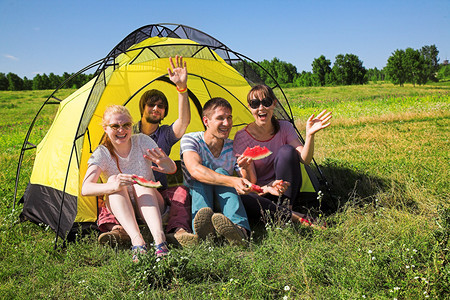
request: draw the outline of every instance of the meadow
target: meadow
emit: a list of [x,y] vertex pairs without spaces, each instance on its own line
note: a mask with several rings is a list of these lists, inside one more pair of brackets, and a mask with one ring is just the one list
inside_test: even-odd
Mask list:
[[[14,184],[19,154],[31,120],[51,91],[0,92],[0,166],[1,170],[0,218],[0,299],[303,299],[450,299],[450,215],[449,170],[450,83],[399,87],[386,83],[377,83],[361,86],[292,88],[284,89],[301,132],[308,116],[326,109],[333,110],[332,125],[316,135],[315,158],[328,182],[328,187],[323,187],[323,196],[317,201],[320,205],[311,210],[320,221],[328,223],[325,231],[289,224],[281,224],[275,220],[264,227],[258,226],[248,246],[243,248],[232,247],[220,242],[207,241],[195,247],[184,249],[173,248],[169,256],[160,262],[150,255],[137,264],[132,264],[129,250],[104,247],[97,244],[95,232],[82,238],[62,249],[53,250],[55,234],[47,226],[19,221],[21,205],[17,203],[13,212]],[[44,135],[57,108],[56,104],[42,114],[30,141],[37,140]],[[28,154],[24,159],[18,200],[22,195],[32,168],[33,156]],[[73,90],[63,90],[60,97],[68,95]]]

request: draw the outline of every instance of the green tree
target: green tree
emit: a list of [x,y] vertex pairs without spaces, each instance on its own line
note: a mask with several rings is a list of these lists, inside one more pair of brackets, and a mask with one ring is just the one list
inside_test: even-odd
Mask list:
[[386,74],[388,78],[393,84],[397,84],[403,86],[406,81],[407,83],[407,68],[405,64],[405,50],[396,49],[388,59],[385,69]]
[[8,79],[5,74],[0,72],[0,90],[8,90],[9,83]]
[[439,80],[446,80],[450,79],[450,65],[441,65],[438,74],[438,76],[437,76]]
[[363,64],[359,57],[353,54],[346,54],[344,55],[340,54],[337,55],[332,69],[335,80],[336,83],[342,85],[363,84],[367,82],[365,76],[366,70],[363,66]]
[[23,90],[32,90],[32,87],[33,81],[29,79],[25,76],[24,75],[23,82]]
[[8,80],[8,90],[13,91],[18,91],[23,90],[23,81],[19,76],[15,74],[10,72],[6,76]]
[[331,66],[331,61],[326,59],[327,58],[323,55],[322,55],[318,58],[314,59],[313,64],[312,62],[312,67],[313,75],[314,73],[317,77],[319,81],[321,86],[327,85],[326,84],[326,78],[327,74],[331,73],[331,69],[330,64]]
[[429,77],[429,66],[426,61],[423,55],[417,50],[410,48],[405,49],[404,63],[405,67],[405,71],[407,75],[407,82],[411,82],[414,86],[417,84],[421,85],[426,83]]
[[436,75],[439,70],[439,60],[438,56],[439,52],[436,46],[434,45],[429,45],[427,46],[423,46],[420,51],[420,53],[424,58],[426,62],[427,66],[427,71],[426,69],[428,79],[433,81],[437,81]]

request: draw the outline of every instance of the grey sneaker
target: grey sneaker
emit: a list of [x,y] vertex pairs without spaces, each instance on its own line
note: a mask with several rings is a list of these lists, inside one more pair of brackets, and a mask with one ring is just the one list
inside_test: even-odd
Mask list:
[[194,230],[194,231],[198,236],[199,238],[203,240],[207,238],[207,236],[215,236],[215,231],[211,218],[212,217],[214,213],[212,209],[208,207],[202,207],[197,213],[194,218],[193,224]]
[[235,224],[225,216],[219,213],[214,213],[211,219],[214,227],[217,233],[225,237],[231,245],[242,245],[242,246],[246,244],[247,236],[245,229],[241,228]]

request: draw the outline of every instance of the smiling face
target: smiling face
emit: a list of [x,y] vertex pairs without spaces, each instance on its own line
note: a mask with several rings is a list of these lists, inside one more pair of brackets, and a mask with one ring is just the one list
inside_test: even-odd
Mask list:
[[151,104],[145,104],[144,110],[143,113],[143,118],[149,123],[154,124],[158,124],[163,120],[165,116],[166,108],[162,100],[157,100],[157,101]]
[[203,121],[206,127],[206,131],[205,133],[217,139],[227,139],[231,131],[233,122],[232,121],[232,111],[226,107],[218,106],[209,113],[203,117]]
[[[266,95],[261,91],[255,91],[250,93],[249,97],[248,106],[252,114],[255,119],[255,123],[259,125],[263,125],[267,123],[270,123],[273,115],[276,103],[276,99],[272,99],[270,95]],[[259,104],[256,108],[252,108],[249,103],[255,100],[259,100]],[[269,104],[271,99],[273,103],[269,106],[264,106]]]
[[121,145],[125,144],[129,142],[132,134],[132,121],[128,115],[123,113],[113,113],[109,115],[109,118],[105,118],[103,127],[106,134],[107,134],[113,145]]

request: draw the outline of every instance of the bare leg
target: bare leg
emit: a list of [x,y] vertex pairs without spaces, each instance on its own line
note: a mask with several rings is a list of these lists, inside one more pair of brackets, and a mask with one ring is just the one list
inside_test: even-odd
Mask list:
[[140,214],[143,218],[147,224],[149,228],[154,240],[156,245],[160,244],[166,241],[162,223],[161,215],[164,211],[165,206],[163,198],[160,194],[156,189],[143,187],[138,185],[134,185],[136,193],[137,199],[137,208]]
[[140,232],[136,219],[134,210],[127,190],[125,187],[120,191],[116,193],[108,195],[107,205],[110,210],[127,233],[130,236],[132,245],[135,246],[141,246],[145,244],[145,242]]

